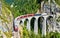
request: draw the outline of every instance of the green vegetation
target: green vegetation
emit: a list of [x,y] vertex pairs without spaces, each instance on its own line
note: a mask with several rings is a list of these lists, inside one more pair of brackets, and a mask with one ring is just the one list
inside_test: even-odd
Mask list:
[[25,28],[23,28],[23,38],[60,38],[60,33],[56,32],[51,32],[46,34],[48,35],[45,36],[41,36],[43,35],[38,33],[37,36],[33,31],[29,31]]
[[[0,19],[2,19],[3,20],[3,23],[6,23],[7,22],[9,24],[9,22],[13,21],[12,18],[16,18],[17,16],[24,15],[24,14],[36,13],[38,9],[40,9],[41,6],[40,5],[41,5],[41,2],[42,0],[40,1],[40,0],[2,0],[2,16],[0,16]],[[42,37],[42,34],[40,33],[36,35],[36,34],[35,35],[33,31],[29,31],[26,28],[23,28],[23,35],[22,38],[60,38],[60,33],[57,33],[57,32],[54,33],[55,32],[47,33],[47,35]],[[11,29],[8,32],[4,32],[5,35],[7,36],[7,38],[9,37],[9,38],[11,38],[12,35],[12,31],[10,31]],[[60,0],[55,0],[56,1],[56,3],[60,5]],[[7,20],[8,17],[10,17],[10,20]],[[57,21],[60,21],[60,16],[59,19]],[[9,25],[6,26],[7,28],[10,28],[8,27]],[[25,25],[26,25],[26,22],[25,22]],[[47,1],[47,0],[44,0]],[[11,5],[12,5],[12,8]],[[39,30],[40,31],[40,29]],[[39,1],[40,1],[40,2]],[[11,14],[11,15],[10,15]],[[13,15],[13,16],[12,16]],[[32,21],[33,22],[33,21]],[[13,23],[13,22],[12,22]],[[11,25],[10,26],[11,26]],[[32,27],[33,27],[33,26]],[[12,28],[12,27],[11,27]],[[1,37],[0,38],[1,38]]]
[[[8,5],[8,8],[12,11],[12,14],[14,15],[14,17],[20,16],[20,15],[24,15],[24,14],[36,13],[37,10],[38,10],[39,7],[41,6],[37,3],[37,0],[13,0],[13,2],[9,3],[6,0],[3,0],[5,4],[5,5]],[[11,5],[13,5],[13,7],[10,7]],[[11,0],[12,1],[12,0]]]
[[55,0],[55,1],[59,6],[60,4],[60,0]]
[[12,32],[10,31],[8,32],[4,32],[4,34],[5,34],[7,38],[9,37],[10,38],[12,37]]
[[36,35],[33,31],[28,31],[24,26],[23,31],[23,38],[41,38],[41,35],[39,34]]
[[59,16],[56,21],[59,22],[60,22],[60,16]]

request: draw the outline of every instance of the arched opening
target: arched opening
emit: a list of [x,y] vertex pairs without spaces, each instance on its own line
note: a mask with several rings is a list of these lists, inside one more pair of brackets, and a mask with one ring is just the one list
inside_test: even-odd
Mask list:
[[27,23],[28,19],[25,19],[24,23],[24,27],[27,27]]
[[47,32],[50,31],[48,32],[52,31],[53,27],[54,27],[53,24],[53,18],[54,17],[50,16],[48,18],[47,16],[47,21],[46,30]]
[[22,24],[22,20],[20,20],[20,24]]
[[20,20],[19,26],[23,26],[23,22],[24,21]]
[[36,18],[34,16],[31,20],[31,31],[34,31],[34,23]]
[[42,23],[44,19],[43,17],[39,17],[38,20],[38,33],[42,34]]

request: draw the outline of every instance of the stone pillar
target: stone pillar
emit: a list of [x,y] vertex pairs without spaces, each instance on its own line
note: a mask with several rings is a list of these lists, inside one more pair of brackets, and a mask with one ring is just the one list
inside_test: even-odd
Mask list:
[[53,18],[53,22],[54,28],[53,32],[55,32],[56,28],[56,19],[54,18],[56,18],[54,14]]
[[45,35],[46,35],[46,19],[45,16],[42,24],[42,36]]
[[36,18],[34,24],[34,33],[37,34],[38,34],[38,18]]
[[30,28],[30,23],[31,19],[28,19],[27,23],[27,27],[28,31],[32,30]]

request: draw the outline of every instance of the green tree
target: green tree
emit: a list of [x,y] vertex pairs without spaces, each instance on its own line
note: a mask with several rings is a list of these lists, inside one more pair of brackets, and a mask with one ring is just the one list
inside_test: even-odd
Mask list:
[[[14,1],[10,0],[10,3],[8,0],[4,0],[4,2],[7,6],[8,4],[8,7],[12,12],[14,16],[14,18],[21,15],[27,14],[36,13],[38,9],[40,10],[41,5],[41,1],[43,0],[12,0]],[[12,8],[9,6],[14,6]]]

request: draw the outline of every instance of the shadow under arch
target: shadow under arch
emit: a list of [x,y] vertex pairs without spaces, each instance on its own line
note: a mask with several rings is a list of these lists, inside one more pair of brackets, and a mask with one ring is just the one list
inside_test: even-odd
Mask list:
[[38,33],[41,34],[42,34],[42,27],[43,27],[42,23],[44,19],[44,17],[39,17],[38,20]]
[[53,16],[48,16],[46,20],[46,30],[48,33],[49,29],[47,28],[52,27],[53,30],[53,24],[52,26],[53,22]]
[[31,31],[34,31],[34,23],[36,18],[34,16],[31,20],[30,25],[31,23],[30,27],[31,25]]
[[53,17],[54,16],[49,16],[48,15],[47,20],[51,20]]
[[24,25],[26,28],[27,26],[27,22],[30,20],[26,19],[25,18]]
[[23,22],[21,19],[19,24],[22,24]]

